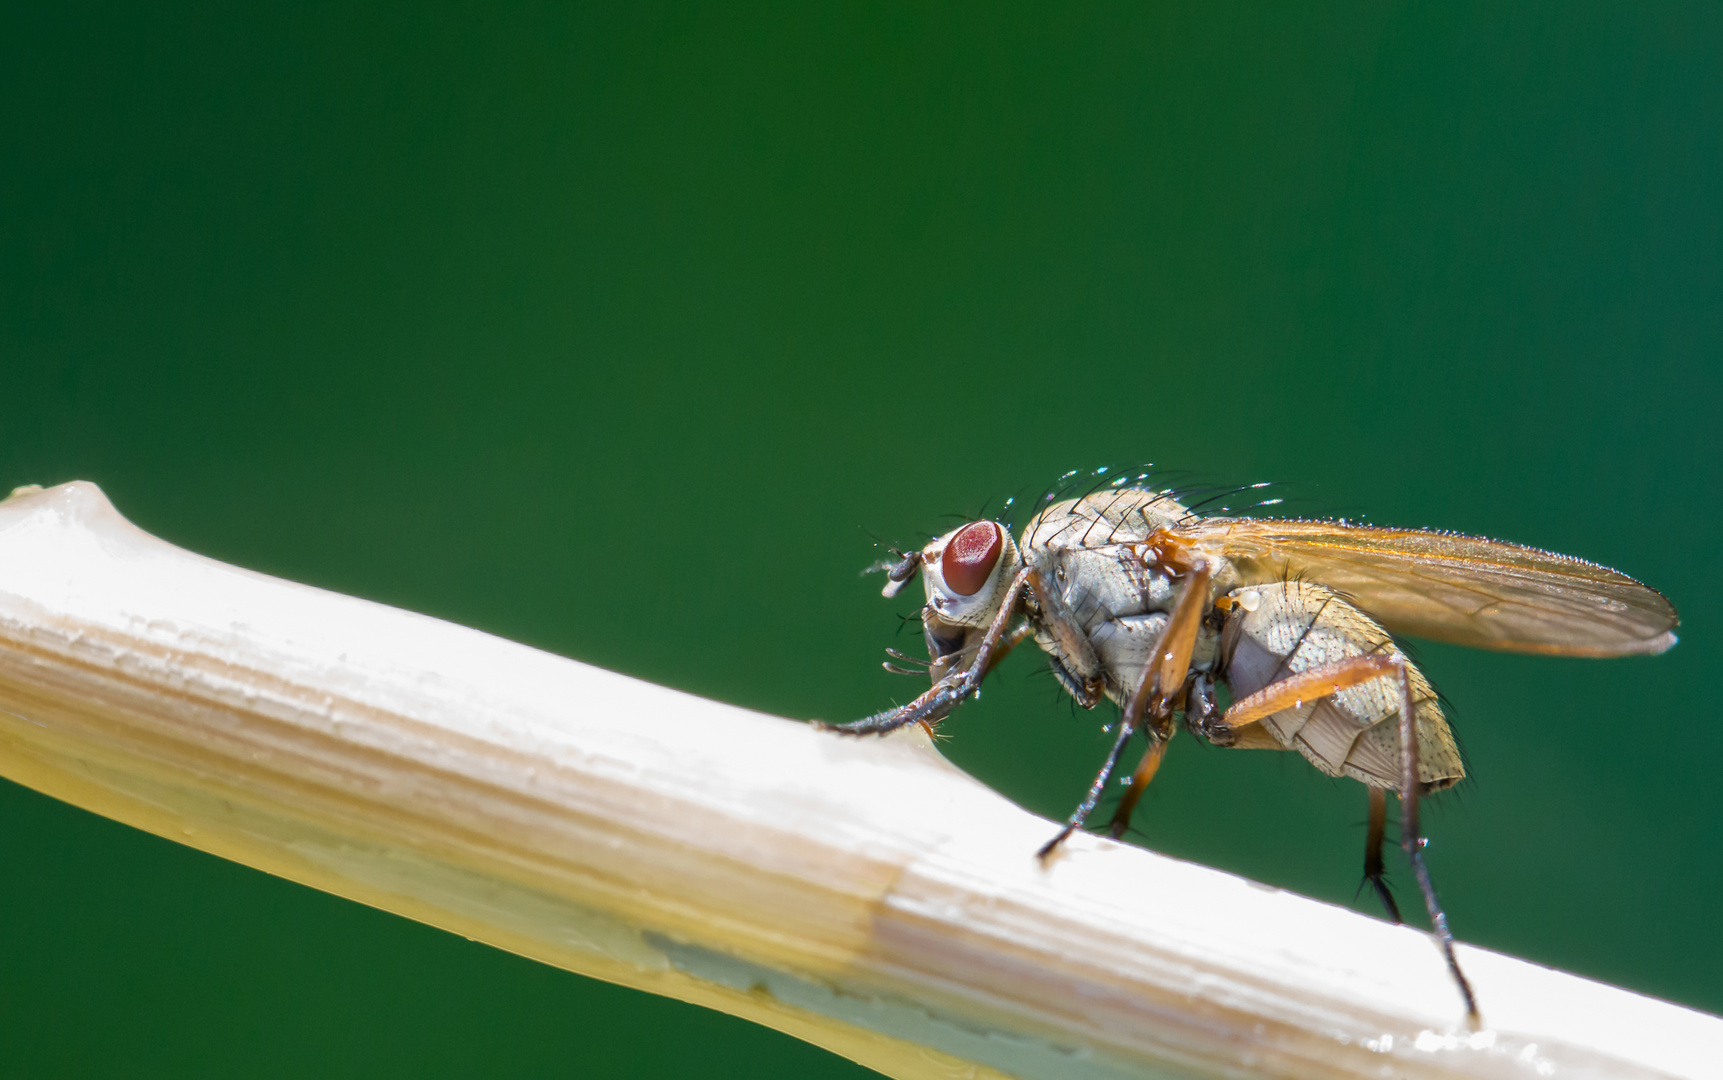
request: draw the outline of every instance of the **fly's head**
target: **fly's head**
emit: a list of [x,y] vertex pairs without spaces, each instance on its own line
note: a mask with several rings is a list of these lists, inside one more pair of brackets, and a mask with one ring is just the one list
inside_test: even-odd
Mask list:
[[938,537],[919,551],[909,553],[889,570],[884,596],[893,596],[919,572],[928,598],[921,614],[935,683],[962,664],[963,657],[977,646],[997,614],[1019,560],[1019,552],[1007,529],[993,521],[971,522]]

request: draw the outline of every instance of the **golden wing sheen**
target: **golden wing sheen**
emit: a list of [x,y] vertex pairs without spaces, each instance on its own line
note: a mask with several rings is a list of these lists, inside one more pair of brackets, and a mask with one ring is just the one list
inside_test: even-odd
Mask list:
[[1659,592],[1615,570],[1574,558],[1496,540],[1423,530],[1350,526],[1334,522],[1212,518],[1183,524],[1172,531],[1201,549],[1217,551],[1233,563],[1244,583],[1290,577],[1308,579],[1345,594],[1392,632],[1487,649],[1540,654],[1600,657],[1661,653],[1674,645],[1678,614]]

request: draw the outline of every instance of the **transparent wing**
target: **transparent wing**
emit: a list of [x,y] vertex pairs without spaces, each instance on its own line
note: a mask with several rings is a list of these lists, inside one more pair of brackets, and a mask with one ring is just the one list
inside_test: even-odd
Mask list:
[[1677,611],[1658,591],[1612,569],[1577,559],[1501,541],[1432,531],[1350,526],[1334,522],[1215,518],[1182,523],[1174,532],[1200,548],[1224,554],[1248,581],[1300,577],[1344,593],[1392,632],[1501,651],[1596,657],[1662,653],[1676,642]]

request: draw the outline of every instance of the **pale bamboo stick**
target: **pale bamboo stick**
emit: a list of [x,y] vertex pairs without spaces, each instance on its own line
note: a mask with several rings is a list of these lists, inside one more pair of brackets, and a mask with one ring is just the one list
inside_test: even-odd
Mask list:
[[20,491],[0,506],[0,773],[35,789],[183,843],[584,974],[710,1006],[789,1032],[896,1077],[1720,1077],[1723,1020],[1474,948],[1461,948],[1489,1028],[1464,1030],[1460,1000],[1427,935],[1138,849],[1080,835],[1048,870],[1031,856],[1053,829],[947,765],[919,734],[862,742],[643,683],[434,619],[236,569],[175,548],[130,526],[91,483]]

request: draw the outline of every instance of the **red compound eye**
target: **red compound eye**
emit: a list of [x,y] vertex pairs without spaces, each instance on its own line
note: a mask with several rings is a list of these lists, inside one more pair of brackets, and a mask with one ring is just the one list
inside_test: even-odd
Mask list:
[[1002,545],[999,527],[994,522],[973,522],[958,531],[947,544],[941,559],[941,570],[946,586],[961,596],[972,596],[985,585],[999,559]]

